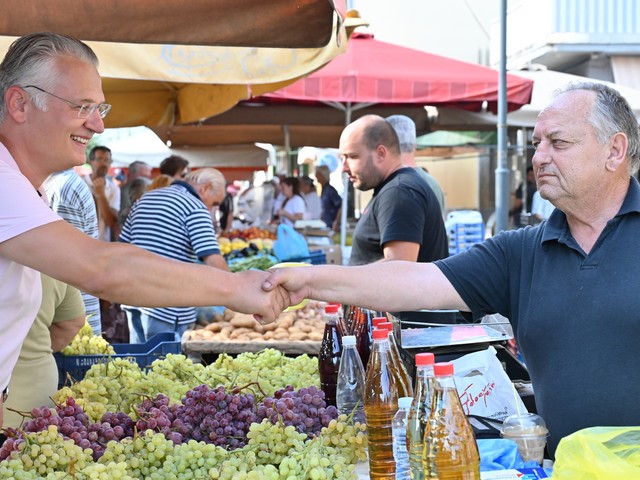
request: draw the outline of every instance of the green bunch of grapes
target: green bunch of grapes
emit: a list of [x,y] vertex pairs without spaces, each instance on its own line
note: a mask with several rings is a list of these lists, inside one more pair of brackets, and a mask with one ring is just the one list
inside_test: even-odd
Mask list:
[[[2,449],[10,450],[8,458],[1,463],[0,478],[19,478],[18,472],[24,471],[35,474],[37,479],[43,477],[47,474],[54,472],[73,473],[76,469],[81,469],[93,461],[90,449],[83,449],[75,444],[73,440],[65,440],[55,425],[50,425],[47,429],[42,431],[25,433],[23,437],[15,440],[10,438],[4,442]],[[15,476],[10,476],[11,472]]]
[[115,350],[113,348],[103,337],[95,335],[89,323],[85,323],[83,326],[73,339],[71,343],[62,350],[63,355],[111,355],[115,354]]
[[320,435],[321,440],[325,446],[337,449],[346,459],[347,463],[354,463],[367,460],[367,445],[366,425],[355,422],[348,416],[343,414],[336,419],[331,420],[328,426],[322,428]]
[[148,430],[132,438],[126,438],[119,442],[110,441],[98,463],[107,464],[113,463],[118,464],[124,462],[127,466],[126,473],[132,477],[138,479],[143,478],[163,480],[165,476],[163,472],[163,465],[174,449],[173,441],[167,440],[163,434]]

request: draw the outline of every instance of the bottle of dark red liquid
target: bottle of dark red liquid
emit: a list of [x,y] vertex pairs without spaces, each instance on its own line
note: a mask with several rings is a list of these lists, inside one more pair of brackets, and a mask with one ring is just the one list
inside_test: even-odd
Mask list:
[[356,336],[356,346],[361,358],[363,365],[368,365],[372,343],[372,339],[371,335],[373,329],[371,323],[372,315],[370,310],[359,307],[355,307],[356,311],[352,328],[352,335]]
[[336,406],[336,391],[340,361],[342,353],[342,336],[339,325],[338,306],[326,305],[324,314],[325,326],[322,342],[319,353],[318,362],[321,387],[325,394],[325,400],[328,405]]

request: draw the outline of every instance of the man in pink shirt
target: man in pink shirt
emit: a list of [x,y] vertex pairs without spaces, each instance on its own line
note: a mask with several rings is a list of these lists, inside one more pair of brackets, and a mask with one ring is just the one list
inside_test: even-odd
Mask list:
[[12,44],[0,66],[0,393],[5,391],[22,342],[34,319],[41,301],[40,271],[82,290],[114,302],[152,307],[224,305],[235,311],[250,313],[265,321],[272,321],[288,303],[288,293],[281,289],[274,293],[262,292],[260,286],[268,274],[258,271],[231,273],[207,266],[174,261],[127,244],[102,242],[87,236],[51,212],[37,190],[51,173],[84,164],[87,144],[94,134],[104,132],[103,120],[111,108],[105,101],[97,68],[98,61],[93,51],[80,41],[52,33],[38,33],[21,37]]

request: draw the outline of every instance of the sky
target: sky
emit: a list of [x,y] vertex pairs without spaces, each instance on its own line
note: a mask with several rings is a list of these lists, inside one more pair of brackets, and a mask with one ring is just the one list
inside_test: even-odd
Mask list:
[[370,23],[368,30],[380,40],[474,63],[488,64],[489,34],[491,23],[498,20],[500,2],[496,0],[449,0],[445,1],[427,0],[393,0],[393,7],[388,0],[350,0],[347,5],[359,11],[362,18]]

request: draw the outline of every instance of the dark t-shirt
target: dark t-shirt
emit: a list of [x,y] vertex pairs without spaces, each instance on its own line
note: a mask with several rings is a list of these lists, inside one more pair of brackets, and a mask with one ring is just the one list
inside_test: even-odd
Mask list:
[[335,220],[338,210],[341,206],[342,200],[336,189],[328,183],[322,186],[321,199],[321,220],[330,228],[331,228]]
[[412,168],[403,168],[394,172],[380,185],[374,191],[373,197],[365,209],[356,226],[352,241],[352,250],[349,265],[369,264],[384,258],[383,245],[392,241],[412,242],[420,244],[418,262],[428,262],[448,257],[448,241],[438,202],[433,192]]
[[497,312],[510,319],[516,339],[532,380],[538,413],[543,417],[550,432],[548,447],[552,456],[560,439],[580,429],[593,426],[640,425],[640,382],[635,380],[640,360],[640,294],[640,258],[637,247],[640,236],[640,185],[632,178],[630,189],[619,212],[607,225],[590,253],[586,255],[570,233],[564,213],[556,208],[547,221],[537,226],[504,232],[464,252],[436,263],[477,317]]

